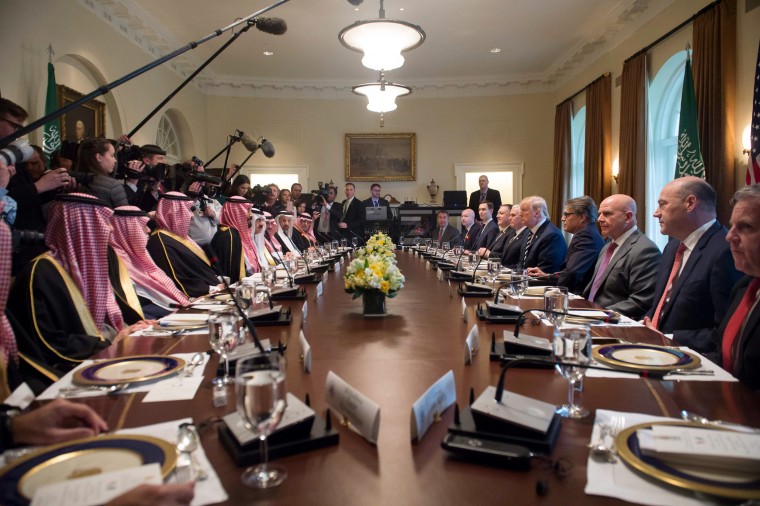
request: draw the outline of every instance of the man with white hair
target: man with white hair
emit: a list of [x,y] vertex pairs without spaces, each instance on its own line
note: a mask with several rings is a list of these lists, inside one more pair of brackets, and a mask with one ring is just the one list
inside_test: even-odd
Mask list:
[[301,257],[301,251],[295,244],[292,237],[293,231],[293,215],[286,211],[281,211],[277,217],[278,230],[275,237],[282,247],[283,251],[286,253],[290,252],[294,257]]
[[520,209],[522,221],[527,228],[528,234],[525,239],[525,244],[521,252],[521,263],[524,268],[537,267],[544,272],[555,272],[559,271],[566,255],[567,246],[561,231],[555,225],[549,221],[547,205],[545,199],[539,196],[531,196],[523,199],[520,204]]

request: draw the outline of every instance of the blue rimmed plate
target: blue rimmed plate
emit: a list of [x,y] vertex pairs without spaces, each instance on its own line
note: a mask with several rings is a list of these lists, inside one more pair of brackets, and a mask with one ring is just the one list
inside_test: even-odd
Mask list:
[[67,480],[135,467],[152,463],[159,463],[164,478],[173,470],[176,463],[176,447],[165,440],[146,436],[111,435],[90,438],[64,443],[43,448],[14,462],[0,471],[0,496],[4,505],[28,505],[38,487]]
[[593,348],[592,353],[594,359],[611,367],[617,369],[636,371],[644,370],[665,371],[696,368],[700,365],[701,361],[698,355],[692,353],[673,348],[643,344],[610,344]]
[[717,427],[711,427],[691,422],[667,421],[663,422],[652,422],[636,425],[622,431],[615,437],[615,445],[622,460],[635,470],[656,480],[677,488],[719,497],[743,500],[760,499],[760,473],[747,473],[742,476],[732,471],[708,470],[703,467],[692,466],[667,462],[655,456],[647,456],[641,452],[637,435],[637,431],[651,428],[655,425],[666,425],[690,427],[694,427],[706,430],[730,430]]
[[79,385],[100,385],[104,386],[118,384],[131,384],[154,380],[171,375],[185,367],[185,361],[177,357],[156,355],[137,355],[105,360],[77,370],[73,376],[73,383]]

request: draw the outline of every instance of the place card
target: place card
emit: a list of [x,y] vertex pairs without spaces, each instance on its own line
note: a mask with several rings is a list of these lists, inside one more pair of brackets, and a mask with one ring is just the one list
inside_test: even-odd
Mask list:
[[466,338],[465,345],[465,364],[471,364],[473,355],[477,354],[479,350],[479,334],[477,325],[473,325],[468,334]]
[[461,300],[461,306],[462,316],[465,323],[469,322],[468,321],[467,312],[467,306],[464,297],[462,297]]
[[515,425],[544,433],[547,432],[555,414],[556,406],[552,404],[541,401],[506,390],[503,393],[501,403],[495,400],[496,387],[489,385],[471,406],[472,411],[476,411],[480,413]]
[[302,321],[305,322],[307,318],[308,308],[307,303],[305,300],[302,307]]
[[326,381],[326,401],[329,407],[348,422],[350,428],[372,443],[376,443],[379,434],[380,418],[380,409],[379,405],[354,388],[333,372],[329,370]]
[[411,419],[411,432],[412,440],[421,440],[424,435],[433,423],[440,419],[440,414],[455,402],[456,398],[456,393],[454,375],[452,370],[450,370],[434,383],[412,406]]
[[54,504],[58,506],[94,506],[106,503],[137,486],[144,484],[159,485],[163,482],[159,463],[152,463],[141,466],[106,472],[100,474],[43,485],[37,488],[32,499],[31,506],[38,506]]
[[444,272],[442,269],[438,269],[437,272],[437,277],[439,281],[443,281],[444,279]]
[[316,286],[316,296],[319,297],[322,295],[323,291],[323,282],[319,282]]
[[303,363],[304,372],[310,373],[312,368],[312,357],[310,345],[306,339],[304,334],[302,330],[299,333],[299,342],[301,349],[301,355]]
[[25,382],[19,385],[2,403],[10,406],[14,406],[20,409],[26,409],[31,402],[35,399],[35,394]]

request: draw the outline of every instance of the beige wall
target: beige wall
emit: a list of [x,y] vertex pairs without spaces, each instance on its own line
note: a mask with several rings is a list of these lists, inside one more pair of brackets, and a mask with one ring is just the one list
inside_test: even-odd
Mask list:
[[[268,166],[308,165],[310,169],[309,188],[315,188],[318,181],[333,181],[341,186],[344,181],[344,133],[390,133],[415,132],[417,137],[417,180],[413,182],[383,182],[383,194],[390,193],[399,200],[405,197],[416,197],[420,203],[430,200],[426,187],[433,177],[442,189],[455,189],[454,163],[523,162],[525,167],[524,192],[551,192],[548,178],[551,174],[554,106],[542,95],[448,99],[399,99],[399,109],[386,115],[385,127],[379,128],[379,115],[366,110],[366,102],[360,99],[336,100],[264,100],[208,96],[208,124],[209,146],[215,150],[224,145],[224,134],[236,128],[269,138],[275,144],[276,156],[270,160],[257,153],[247,164]],[[370,183],[356,183],[359,197],[368,198]],[[236,145],[233,160],[242,161],[247,153]]]

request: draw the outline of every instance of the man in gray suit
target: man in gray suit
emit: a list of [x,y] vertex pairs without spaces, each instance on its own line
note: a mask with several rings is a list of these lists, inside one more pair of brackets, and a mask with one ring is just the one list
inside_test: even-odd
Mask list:
[[447,210],[440,210],[437,214],[437,226],[431,230],[431,240],[441,244],[445,242],[449,243],[451,247],[457,246],[461,244],[461,236],[459,231],[448,223],[449,217]]
[[598,221],[603,236],[610,241],[601,251],[595,267],[592,279],[584,291],[584,297],[604,307],[621,313],[633,319],[640,319],[653,304],[655,287],[662,255],[656,245],[636,228],[636,203],[631,197],[621,194],[615,194],[606,199],[600,204]]

